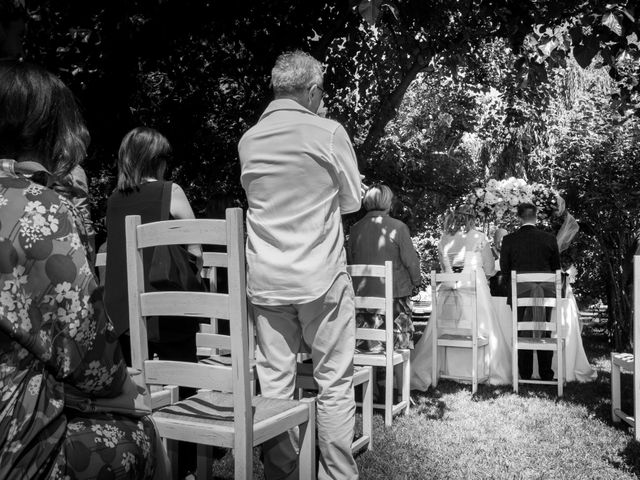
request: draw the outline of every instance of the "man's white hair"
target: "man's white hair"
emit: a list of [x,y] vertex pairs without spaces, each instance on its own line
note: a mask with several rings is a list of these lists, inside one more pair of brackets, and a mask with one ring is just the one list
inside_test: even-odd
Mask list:
[[276,97],[300,94],[302,92],[315,84],[321,87],[323,83],[323,68],[321,63],[313,57],[307,53],[299,50],[282,53],[277,59],[271,74],[271,85]]

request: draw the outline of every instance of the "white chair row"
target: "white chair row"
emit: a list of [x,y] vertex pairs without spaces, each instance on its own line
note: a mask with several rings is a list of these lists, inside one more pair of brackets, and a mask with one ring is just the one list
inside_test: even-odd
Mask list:
[[[131,347],[133,368],[142,374],[133,376],[138,383],[146,385],[154,397],[147,398],[161,435],[167,442],[175,475],[177,471],[177,450],[175,441],[186,441],[208,446],[234,448],[236,478],[250,478],[252,470],[252,447],[295,426],[301,428],[301,478],[315,478],[315,405],[313,399],[304,398],[299,401],[267,399],[254,395],[254,337],[251,323],[247,321],[242,215],[241,209],[228,209],[226,220],[178,220],[141,225],[139,217],[127,217],[126,223]],[[229,293],[205,292],[144,292],[141,249],[161,245],[194,243],[226,246],[227,253],[204,253],[204,263],[209,279],[220,268],[228,269]],[[197,334],[198,354],[223,358],[224,362],[194,363],[148,359],[146,317],[166,316],[209,317],[213,325]],[[408,409],[408,352],[399,355],[393,351],[393,300],[388,290],[386,298],[355,302],[363,308],[377,308],[386,314],[391,326],[364,337],[386,340],[389,347],[382,356],[371,355],[365,360],[380,366],[392,365],[387,380],[392,386],[393,365],[399,363],[398,358],[406,359],[403,409]],[[354,385],[363,387],[363,433],[353,444],[353,451],[372,447],[372,367],[363,365],[355,370]],[[211,478],[211,466],[203,448],[199,447],[198,478]],[[307,366],[299,365],[298,387],[310,390],[316,389]],[[360,269],[365,273],[386,277],[387,285],[392,285],[391,266]],[[178,402],[177,386],[201,389],[197,395]],[[216,324],[219,319],[230,320],[230,335],[219,335]],[[106,267],[106,252],[97,255],[96,267]],[[390,425],[391,413],[386,413],[385,420]]]
[[[522,273],[512,272],[511,282],[512,288],[512,355],[513,389],[517,393],[519,383],[554,384],[558,389],[558,397],[563,395],[564,375],[563,363],[565,352],[565,344],[560,326],[561,318],[559,310],[561,299],[561,275],[559,270],[551,273]],[[441,273],[431,272],[432,302],[431,326],[432,330],[432,381],[435,388],[440,378],[448,378],[470,381],[472,385],[472,393],[476,393],[478,383],[486,380],[488,376],[479,374],[480,358],[484,357],[484,350],[489,346],[489,338],[478,330],[477,284],[480,280],[476,270],[458,273]],[[518,367],[518,354],[519,350],[554,351],[558,352],[558,371],[556,380],[527,380],[519,378]],[[454,376],[441,374],[438,359],[441,349],[462,348],[470,350],[472,367],[470,376]],[[548,322],[518,322],[518,307],[556,307],[557,314]],[[553,285],[554,297],[548,298],[540,298],[519,294],[518,285],[534,283],[539,285],[548,284]],[[450,302],[450,310],[459,313],[456,319],[449,318],[450,315],[440,315],[445,302]],[[520,334],[524,331],[535,332],[529,337]],[[540,332],[551,332],[552,337],[546,337]]]

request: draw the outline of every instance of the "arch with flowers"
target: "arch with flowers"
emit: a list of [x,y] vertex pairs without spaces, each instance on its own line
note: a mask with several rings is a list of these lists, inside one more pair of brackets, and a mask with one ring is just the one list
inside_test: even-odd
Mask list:
[[477,213],[479,222],[478,227],[483,229],[487,235],[497,228],[504,228],[512,232],[518,225],[517,206],[526,202],[534,204],[538,209],[538,219],[544,228],[552,229],[552,222],[564,213],[564,202],[556,189],[539,183],[527,183],[524,179],[511,177],[503,180],[489,179],[484,187],[479,187],[463,197],[453,206],[457,208],[463,205],[472,206]]

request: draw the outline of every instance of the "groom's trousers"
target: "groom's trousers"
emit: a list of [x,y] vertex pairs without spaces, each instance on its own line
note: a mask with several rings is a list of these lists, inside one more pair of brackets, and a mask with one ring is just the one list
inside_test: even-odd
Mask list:
[[[538,361],[538,369],[541,380],[553,380],[554,373],[551,367],[552,364],[553,352],[549,351],[544,351],[538,350],[536,353]],[[531,379],[533,371],[533,350],[519,350],[518,355],[518,369],[520,377],[524,380]],[[552,309],[548,307],[518,307],[518,321],[530,322],[533,321],[533,308],[545,308],[546,321],[549,322],[551,317]],[[526,337],[531,337],[534,332],[528,331],[522,331],[519,336]],[[537,332],[543,337],[550,337],[551,332]]]

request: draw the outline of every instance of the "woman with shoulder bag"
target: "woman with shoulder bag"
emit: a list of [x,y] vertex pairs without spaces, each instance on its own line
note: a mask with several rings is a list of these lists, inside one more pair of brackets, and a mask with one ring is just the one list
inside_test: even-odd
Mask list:
[[[173,219],[192,219],[196,217],[183,190],[176,184],[163,179],[167,163],[171,156],[171,147],[167,139],[156,130],[139,126],[126,134],[122,141],[118,155],[118,177],[116,189],[108,199],[107,214],[107,261],[105,287],[105,307],[119,335],[125,356],[130,364],[129,318],[127,288],[127,268],[125,250],[125,217],[129,215],[140,215],[142,223]],[[149,356],[167,360],[196,361],[195,333],[198,327],[198,319],[161,317],[149,320]],[[172,251],[178,254],[172,262],[179,261],[186,279],[157,278],[153,281],[154,276],[168,275],[177,265],[167,265],[164,272],[157,273],[159,248],[146,250],[142,253],[145,276],[145,291],[186,289],[198,290],[203,288],[200,276],[202,264],[202,251],[200,245],[188,245],[185,250],[181,245]],[[167,261],[166,249],[163,259]],[[181,257],[179,249],[183,249]]]

